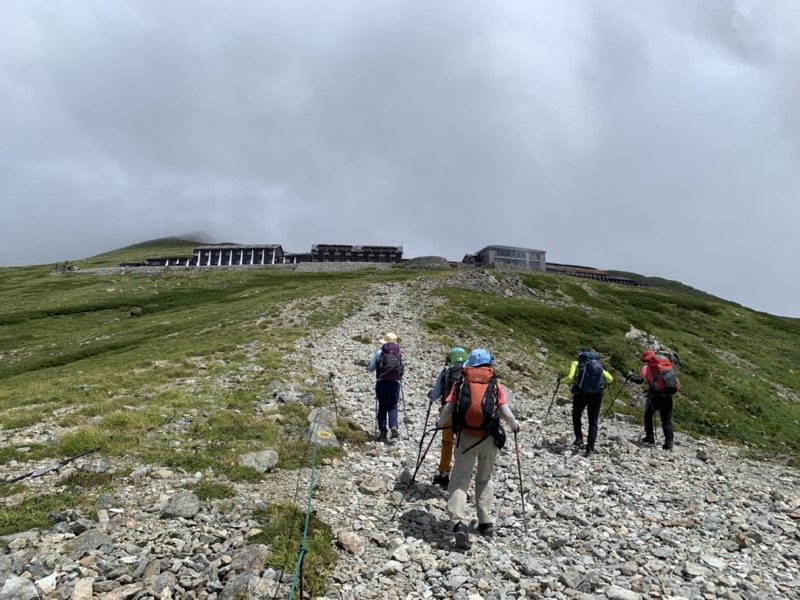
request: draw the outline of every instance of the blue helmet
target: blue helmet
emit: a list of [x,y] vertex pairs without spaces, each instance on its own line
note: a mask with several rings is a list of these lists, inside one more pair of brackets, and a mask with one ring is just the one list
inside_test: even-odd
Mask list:
[[473,367],[485,365],[492,366],[493,364],[493,358],[487,350],[481,348],[472,350],[468,359],[464,366],[467,367]]

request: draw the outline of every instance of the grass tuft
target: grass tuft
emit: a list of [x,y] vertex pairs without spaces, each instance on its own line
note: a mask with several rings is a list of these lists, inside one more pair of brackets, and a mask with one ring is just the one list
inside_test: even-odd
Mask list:
[[57,513],[80,504],[81,497],[70,494],[64,494],[42,495],[38,494],[29,496],[19,503],[13,506],[0,507],[0,536],[34,529],[50,528],[53,524],[47,516],[53,512]]
[[[271,546],[272,552],[268,561],[271,566],[281,569],[290,574],[294,572],[305,525],[306,514],[293,504],[275,504],[253,515],[259,522],[263,532],[249,540],[253,543],[267,544]],[[325,586],[328,576],[338,562],[338,555],[333,548],[334,536],[331,528],[317,517],[316,513],[312,510],[309,521],[306,544],[307,551],[303,564],[303,587],[310,597],[322,596],[325,592]]]

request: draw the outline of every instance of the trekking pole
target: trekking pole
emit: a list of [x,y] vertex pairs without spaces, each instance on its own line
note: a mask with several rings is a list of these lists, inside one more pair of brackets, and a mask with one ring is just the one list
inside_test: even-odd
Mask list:
[[537,447],[540,439],[543,432],[544,426],[549,416],[554,402],[559,388],[560,387],[561,379],[559,378],[557,382],[557,386],[555,391],[551,400],[545,416],[540,426],[540,430],[533,447]]
[[[387,522],[391,523],[395,522],[398,514],[406,500],[406,496],[410,487],[412,486],[415,481],[416,476],[435,438],[439,428],[434,428],[432,437],[420,459],[410,480],[406,487],[406,489],[398,503],[395,507]],[[422,439],[429,433],[424,431]]]
[[527,522],[526,519],[524,497],[524,490],[522,478],[521,467],[521,463],[519,447],[518,442],[517,431],[514,431],[514,437],[519,479],[520,485],[520,492],[522,508],[522,516],[523,524],[526,535],[528,534]]
[[[650,392],[649,392],[645,401],[644,410],[645,416],[650,407],[653,411],[652,421],[653,425],[653,439],[655,444],[656,436],[656,413],[655,406],[652,400]],[[647,436],[647,429],[645,424],[644,431],[644,435],[646,439]]]
[[657,444],[657,433],[658,429],[659,421],[661,421],[660,406],[660,402],[657,410],[654,403],[653,408],[654,412],[653,417],[653,439]]
[[403,411],[405,415],[404,422],[406,430],[407,439],[410,439],[409,427],[408,425],[409,421],[408,416],[404,393],[404,389],[403,384],[401,379],[400,384],[400,393],[403,406]]
[[422,435],[420,439],[417,460],[417,465],[421,464],[420,463],[420,458],[422,454],[422,450],[424,439],[431,410],[432,405],[432,401],[429,401],[429,403],[426,414]]
[[[416,476],[431,446],[436,436],[436,434],[439,430],[439,428],[433,428],[433,434],[430,441],[425,449],[424,453],[422,454],[420,459],[419,459],[414,472],[407,486],[407,489],[411,487],[415,481]],[[423,439],[428,432],[423,432]]]
[[338,410],[335,391],[333,383],[334,373],[329,371],[329,380],[334,407],[336,420],[338,420]]
[[600,420],[600,424],[602,424],[604,420],[608,417],[612,410],[622,390],[626,384],[630,380],[630,376],[628,375],[616,394],[613,398],[609,407],[604,414]]

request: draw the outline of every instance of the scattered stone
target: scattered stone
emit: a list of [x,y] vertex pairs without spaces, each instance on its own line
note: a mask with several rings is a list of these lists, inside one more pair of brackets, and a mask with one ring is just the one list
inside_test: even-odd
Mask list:
[[90,529],[79,535],[75,541],[73,555],[77,560],[92,551],[105,545],[111,546],[113,543],[111,537],[95,529]]
[[607,600],[642,600],[642,595],[633,591],[619,587],[615,585],[611,585],[606,591]]
[[262,545],[249,545],[237,552],[232,558],[230,565],[230,570],[239,573],[250,573],[259,574],[270,555],[269,547]]
[[5,600],[38,600],[40,597],[35,585],[30,580],[12,574],[7,577],[0,591],[0,599]]
[[312,424],[309,430],[309,435],[308,440],[312,442],[315,441],[318,446],[329,447],[339,447],[339,443],[333,430],[325,424],[315,425]]
[[252,468],[262,473],[270,471],[276,466],[279,460],[279,456],[277,452],[271,449],[267,449],[259,452],[250,453],[239,456],[238,460],[240,465]]
[[345,531],[340,531],[337,536],[338,544],[343,548],[352,554],[357,557],[363,556],[366,549],[366,543],[361,537],[354,533]]
[[377,477],[372,477],[372,478],[363,480],[359,486],[359,491],[363,494],[371,495],[375,495],[381,492],[386,488],[382,480]]
[[185,491],[176,494],[170,499],[161,514],[161,518],[183,518],[190,519],[196,516],[200,509],[200,501],[194,493]]

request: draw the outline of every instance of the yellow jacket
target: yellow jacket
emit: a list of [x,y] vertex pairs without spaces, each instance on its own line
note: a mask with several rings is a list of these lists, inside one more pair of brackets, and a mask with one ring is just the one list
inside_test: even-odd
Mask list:
[[[578,360],[572,362],[570,369],[569,374],[560,380],[561,383],[574,383],[574,379],[576,374],[578,365]],[[609,384],[613,382],[613,376],[609,372],[604,369],[603,374],[604,377]]]

